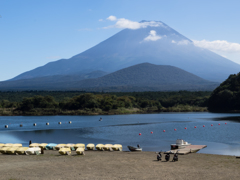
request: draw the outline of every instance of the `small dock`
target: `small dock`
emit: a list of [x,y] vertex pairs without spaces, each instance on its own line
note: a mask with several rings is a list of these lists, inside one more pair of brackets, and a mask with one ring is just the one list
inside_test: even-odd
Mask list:
[[190,153],[195,153],[199,151],[199,150],[204,148],[208,146],[205,145],[191,145],[187,146],[184,148],[172,150],[164,152],[164,154],[168,154],[166,153],[172,154],[176,153],[178,150],[178,154],[183,155]]

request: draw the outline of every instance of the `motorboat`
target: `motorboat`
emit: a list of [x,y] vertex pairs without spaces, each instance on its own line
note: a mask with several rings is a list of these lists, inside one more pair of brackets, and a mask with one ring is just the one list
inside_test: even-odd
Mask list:
[[71,150],[70,147],[63,147],[65,148],[61,148],[59,151],[60,154],[63,155],[70,155],[71,154]]
[[85,155],[84,150],[85,152],[85,149],[81,147],[79,147],[78,149],[77,147],[76,153],[79,155]]
[[97,150],[103,151],[104,149],[103,150],[104,144],[97,144],[96,147]]
[[191,145],[191,144],[181,139],[177,139],[176,142],[176,144],[171,144],[171,150],[185,148],[187,146]]
[[138,147],[131,146],[127,146],[130,151],[134,151],[141,152],[142,150],[142,148]]
[[89,150],[94,150],[95,149],[95,145],[90,143],[91,144],[89,144],[85,147]]
[[25,151],[26,155],[36,155],[41,154],[41,148],[39,147],[31,147],[33,148],[29,148]]
[[120,144],[114,144],[112,147],[113,150],[116,151],[122,151],[122,145]]

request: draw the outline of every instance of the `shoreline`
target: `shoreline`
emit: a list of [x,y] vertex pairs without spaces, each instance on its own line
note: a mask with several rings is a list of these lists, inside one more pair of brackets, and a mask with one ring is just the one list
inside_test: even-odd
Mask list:
[[129,108],[113,109],[108,111],[104,111],[97,109],[77,110],[67,111],[63,111],[59,109],[53,109],[49,110],[43,109],[35,109],[31,111],[17,111],[14,109],[12,109],[0,108],[0,116],[46,116],[65,115],[112,115],[131,114],[150,114],[168,112],[209,112],[206,107],[188,107],[192,109],[184,109],[174,108],[170,107],[172,108],[164,108],[160,110],[152,110],[148,108],[138,109],[140,108]]
[[[240,160],[233,156],[204,154],[198,153],[191,153],[187,155],[179,155],[179,161],[175,162],[165,162],[164,155],[161,162],[157,161],[157,153],[148,151],[140,152],[133,152],[125,151],[121,152],[97,151],[85,151],[86,156],[76,155],[74,150],[70,156],[64,155],[60,155],[57,151],[53,151],[44,151],[44,155],[28,155],[6,155],[0,154],[0,167],[1,179],[70,179],[190,179],[240,179]],[[169,160],[172,160],[172,154]]]

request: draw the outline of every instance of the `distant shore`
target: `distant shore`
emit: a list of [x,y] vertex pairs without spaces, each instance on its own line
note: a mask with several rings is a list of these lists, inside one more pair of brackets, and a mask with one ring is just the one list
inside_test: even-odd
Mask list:
[[86,151],[84,156],[76,155],[74,150],[70,156],[59,155],[58,151],[44,151],[44,155],[28,155],[6,155],[0,154],[0,172],[1,176],[0,179],[15,179],[19,180],[38,179],[116,179],[183,179],[190,180],[194,179],[198,180],[207,179],[229,179],[236,180],[240,179],[240,160],[233,156],[216,155],[193,153],[186,155],[179,155],[179,161],[175,162],[165,162],[164,157],[161,162],[156,160],[156,152],[120,152],[98,151]]
[[166,108],[162,108],[159,110],[156,108],[126,108],[112,109],[108,111],[104,111],[101,109],[96,108],[92,109],[88,109],[70,110],[63,110],[56,108],[43,109],[37,108],[30,111],[20,111],[13,108],[0,108],[0,116],[35,116],[56,115],[110,115],[131,114],[148,114],[164,112],[208,112],[207,107],[184,106],[183,106],[178,106],[174,107]]

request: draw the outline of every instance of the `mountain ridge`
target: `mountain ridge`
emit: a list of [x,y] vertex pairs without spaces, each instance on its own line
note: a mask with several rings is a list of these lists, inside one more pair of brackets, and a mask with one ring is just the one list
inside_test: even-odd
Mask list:
[[66,80],[49,82],[47,83],[43,81],[44,77],[31,79],[2,82],[0,84],[0,90],[66,90],[95,91],[165,91],[188,90],[212,90],[219,84],[217,83],[211,82],[203,79],[195,75],[178,68],[172,66],[166,65],[156,65],[148,63],[143,63],[131,66],[96,78],[84,79],[79,80],[76,78],[72,78],[72,80],[66,79]]

